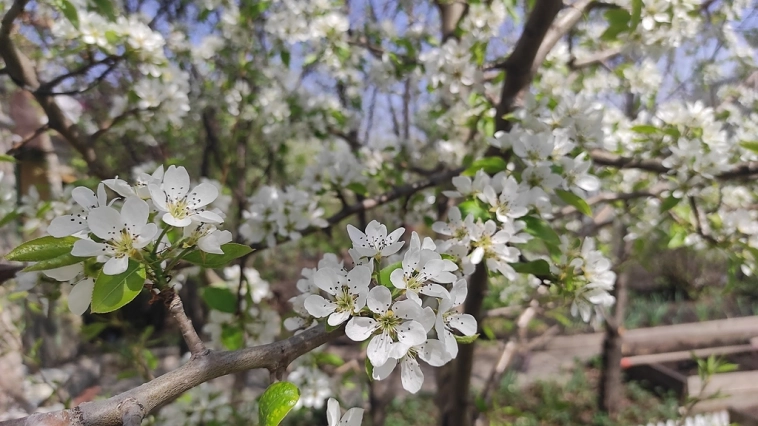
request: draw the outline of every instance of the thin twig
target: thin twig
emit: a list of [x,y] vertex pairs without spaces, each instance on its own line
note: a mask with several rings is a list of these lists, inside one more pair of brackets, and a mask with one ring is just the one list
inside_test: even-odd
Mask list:
[[202,356],[208,353],[208,351],[193,326],[184,309],[183,304],[178,294],[174,293],[169,306],[169,310],[177,322],[183,337],[188,347],[193,358]]

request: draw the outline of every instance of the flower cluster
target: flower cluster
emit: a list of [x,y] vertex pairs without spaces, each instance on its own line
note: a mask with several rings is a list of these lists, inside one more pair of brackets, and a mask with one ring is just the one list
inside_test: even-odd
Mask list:
[[[216,228],[225,220],[222,211],[208,208],[218,195],[218,188],[207,182],[192,186],[189,175],[184,167],[169,166],[166,170],[161,166],[152,174],[140,174],[134,186],[118,178],[102,181],[95,192],[85,187],[77,187],[70,193],[77,207],[70,213],[54,217],[47,230],[51,236],[59,239],[61,245],[71,241],[70,254],[46,259],[36,267],[53,279],[77,283],[69,297],[69,306],[73,313],[82,314],[90,305],[98,276],[126,276],[146,278],[163,289],[170,279],[169,270],[185,256],[195,251],[216,254],[225,254],[221,246],[232,241],[231,232]],[[119,196],[109,200],[107,187]]]
[[329,224],[322,218],[324,211],[309,193],[290,186],[283,190],[269,186],[263,186],[256,194],[249,199],[249,208],[243,212],[244,222],[240,228],[240,233],[247,242],[254,243],[264,242],[270,247],[277,245],[277,238],[284,238],[296,240],[302,236],[300,232],[311,226],[320,227],[325,227]]
[[[316,270],[306,270],[298,288],[304,293],[292,300],[295,310],[302,312],[304,317],[326,318],[329,326],[338,326],[347,322],[345,330],[348,337],[355,341],[369,340],[367,351],[368,360],[373,368],[373,377],[378,380],[385,379],[399,363],[404,388],[414,393],[421,388],[424,378],[418,363],[419,358],[433,366],[441,366],[456,357],[458,350],[456,336],[474,336],[478,327],[472,315],[458,313],[457,308],[466,298],[467,286],[455,262],[440,255],[434,242],[427,237],[423,240],[414,232],[401,261],[382,268],[382,260],[399,252],[405,243],[400,240],[405,230],[401,228],[389,233],[385,225],[373,220],[364,231],[348,225],[348,231],[354,247],[349,251],[355,265],[349,272],[335,257],[327,257]],[[304,318],[291,321],[291,325],[305,325],[310,322]]]
[[561,249],[562,256],[555,269],[562,278],[563,283],[568,291],[573,292],[574,296],[571,309],[573,315],[579,314],[585,322],[589,321],[593,312],[603,308],[608,308],[614,304],[615,298],[609,293],[614,287],[616,275],[611,269],[611,261],[596,249],[594,240],[589,238],[585,239],[578,253],[571,246],[568,239],[563,238]]

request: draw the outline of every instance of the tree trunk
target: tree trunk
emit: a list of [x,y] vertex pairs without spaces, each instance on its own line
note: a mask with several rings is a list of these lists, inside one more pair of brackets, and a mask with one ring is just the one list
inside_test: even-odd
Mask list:
[[[470,386],[475,343],[464,345],[459,345],[459,353],[455,360],[439,371],[437,376],[438,384],[438,391],[437,402],[440,414],[440,426],[471,426],[473,418],[470,396]],[[468,295],[464,304],[465,312],[472,314],[481,325],[481,307],[487,289],[488,277],[487,267],[480,263],[469,281]]]
[[[628,274],[625,270],[617,271],[618,275],[613,291],[616,301],[614,312],[605,320],[605,328],[606,334],[603,345],[602,367],[598,397],[598,406],[601,412],[606,413],[613,420],[618,413],[623,396],[623,381],[621,365],[622,356],[622,339],[625,308],[627,301],[627,288]],[[625,232],[620,232],[621,238],[618,259],[619,265],[625,260],[628,254],[628,245],[623,239]]]

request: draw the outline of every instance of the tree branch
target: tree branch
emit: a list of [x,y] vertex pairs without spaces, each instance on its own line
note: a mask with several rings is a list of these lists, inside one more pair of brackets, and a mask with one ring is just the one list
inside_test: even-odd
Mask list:
[[17,49],[10,37],[14,21],[23,11],[28,0],[15,0],[3,18],[0,24],[0,56],[4,60],[7,73],[18,86],[33,93],[35,98],[44,111],[48,118],[48,124],[50,128],[55,130],[65,139],[80,153],[87,164],[91,173],[102,179],[111,178],[114,174],[106,166],[99,161],[94,149],[90,144],[86,136],[82,133],[77,125],[70,122],[53,97],[35,92],[41,85],[30,60],[21,52]]
[[592,4],[592,0],[578,0],[572,4],[567,6],[567,10],[553,22],[541,43],[535,57],[532,62],[531,73],[532,75],[536,73],[548,54],[559,40],[571,30],[583,16],[585,12]]
[[174,293],[169,305],[169,310],[177,322],[183,337],[188,347],[193,358],[205,355],[208,351],[193,326],[191,321],[187,316],[181,299],[177,293]]
[[514,110],[515,102],[522,90],[528,86],[533,76],[533,66],[541,45],[552,23],[562,6],[562,0],[537,0],[524,27],[523,32],[512,52],[504,64],[506,71],[506,78],[502,88],[500,101],[498,105],[495,118],[497,131],[508,131],[511,127],[510,122],[504,118],[508,114]]
[[280,374],[296,358],[344,334],[344,326],[328,333],[321,325],[284,340],[270,344],[233,351],[209,351],[206,356],[195,358],[180,367],[138,387],[108,399],[84,403],[71,409],[49,413],[35,414],[25,418],[0,422],[0,426],[61,426],[66,425],[89,426],[113,426],[125,424],[125,407],[134,412],[128,405],[136,405],[144,415],[148,415],[192,388],[217,377],[258,368],[265,368],[276,374]]

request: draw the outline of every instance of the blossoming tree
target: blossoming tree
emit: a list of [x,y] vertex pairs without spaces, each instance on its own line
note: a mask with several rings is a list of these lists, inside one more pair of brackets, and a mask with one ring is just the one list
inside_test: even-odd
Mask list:
[[[70,165],[82,182],[43,201],[30,192],[17,208],[4,196],[2,223],[9,227],[23,217],[23,241],[6,255],[7,260],[27,263],[18,276],[19,290],[34,293],[38,280],[58,280],[72,314],[118,311],[145,291],[168,304],[191,356],[185,364],[130,391],[53,413],[41,413],[0,424],[136,425],[149,416],[167,416],[176,397],[218,376],[268,368],[272,384],[257,402],[260,424],[277,424],[294,405],[323,406],[329,395],[329,377],[296,359],[345,334],[352,342],[366,342],[366,380],[384,380],[398,369],[403,389],[416,394],[426,381],[418,360],[440,369],[438,376],[441,425],[465,425],[485,421],[491,385],[482,390],[475,410],[470,385],[475,340],[481,330],[483,300],[489,289],[501,289],[503,303],[524,307],[518,324],[526,323],[538,307],[566,304],[580,319],[605,318],[611,331],[619,327],[609,314],[620,261],[632,254],[623,242],[665,238],[669,245],[725,249],[744,274],[752,274],[758,261],[755,192],[749,178],[758,172],[753,5],[745,1],[577,0],[567,5],[557,0],[464,2],[414,0],[397,2],[305,0],[180,2],[174,1],[57,0],[49,2],[1,1],[0,49],[4,90],[29,92],[41,109],[38,131],[15,137],[11,153],[48,131],[73,150]],[[303,272],[284,319],[270,306],[271,291],[249,260],[290,241],[339,233],[351,241]],[[210,315],[200,335],[187,316],[179,289],[190,274],[223,269],[225,278],[207,284],[202,294]],[[353,407],[343,416],[336,399],[328,400],[328,425],[359,425],[364,411]],[[381,406],[367,407],[375,424],[382,421]]]

